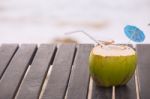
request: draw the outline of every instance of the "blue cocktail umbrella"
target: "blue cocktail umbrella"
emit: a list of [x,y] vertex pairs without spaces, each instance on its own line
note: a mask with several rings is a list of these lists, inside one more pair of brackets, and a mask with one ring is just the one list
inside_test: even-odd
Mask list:
[[125,25],[124,31],[126,36],[131,40],[135,42],[143,42],[145,38],[145,36],[142,30],[141,30],[135,26],[127,25],[126,27]]

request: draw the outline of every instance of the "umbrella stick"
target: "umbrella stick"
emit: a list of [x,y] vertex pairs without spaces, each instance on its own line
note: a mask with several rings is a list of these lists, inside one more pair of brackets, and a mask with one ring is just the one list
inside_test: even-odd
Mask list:
[[136,33],[135,30],[134,32],[131,36],[131,37],[128,42],[127,44],[131,44],[131,42],[130,42],[133,37]]

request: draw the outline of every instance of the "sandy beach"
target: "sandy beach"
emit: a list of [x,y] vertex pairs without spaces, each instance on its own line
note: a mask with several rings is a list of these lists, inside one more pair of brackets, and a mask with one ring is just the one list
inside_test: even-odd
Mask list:
[[144,31],[146,36],[144,43],[150,43],[150,26],[147,25],[150,23],[150,12],[149,14],[150,6],[150,0],[116,0],[112,1],[108,0],[76,0],[72,1],[68,0],[60,0],[62,1],[56,0],[18,0],[0,0],[0,43],[49,43],[53,41],[53,39],[57,38],[70,37],[76,40],[81,43],[95,43],[83,34],[64,35],[65,31],[66,32],[77,30],[82,30],[86,31],[98,40],[105,40],[112,39],[119,43],[126,43],[129,41],[124,34],[123,30],[124,26],[128,24],[135,25]]

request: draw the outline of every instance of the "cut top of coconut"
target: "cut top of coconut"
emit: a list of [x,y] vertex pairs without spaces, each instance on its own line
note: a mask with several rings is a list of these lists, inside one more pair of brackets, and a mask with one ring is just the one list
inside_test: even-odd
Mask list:
[[135,51],[131,48],[127,46],[123,45],[108,45],[101,47],[102,46],[98,46],[94,47],[92,52],[94,53],[92,54],[103,56],[126,56],[135,55]]

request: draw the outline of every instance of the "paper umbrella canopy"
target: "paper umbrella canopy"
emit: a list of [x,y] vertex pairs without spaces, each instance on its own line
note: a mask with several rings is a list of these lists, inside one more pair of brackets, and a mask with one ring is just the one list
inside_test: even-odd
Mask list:
[[126,27],[125,25],[124,31],[125,35],[131,40],[135,42],[143,42],[145,38],[144,32],[135,26],[127,25]]

